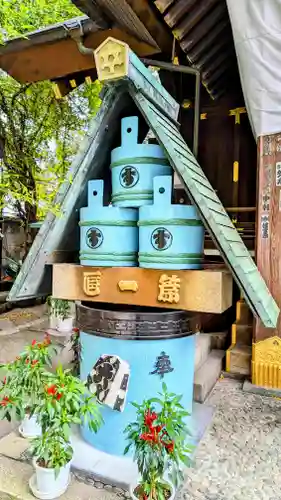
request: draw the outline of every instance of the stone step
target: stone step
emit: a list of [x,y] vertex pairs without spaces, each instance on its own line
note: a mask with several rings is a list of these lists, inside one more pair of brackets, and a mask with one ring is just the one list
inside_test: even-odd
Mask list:
[[238,344],[232,346],[227,350],[226,355],[226,371],[231,373],[243,375],[247,376],[251,374],[252,347],[248,345]]
[[225,351],[221,350],[212,350],[204,364],[195,372],[194,379],[194,393],[193,398],[196,402],[203,403],[213,388],[217,381],[219,377],[223,367],[223,359],[225,355]]
[[236,303],[236,323],[239,324],[252,324],[253,320],[253,316],[251,311],[249,307],[246,302],[242,299]]
[[206,360],[210,352],[211,348],[211,337],[207,334],[199,333],[201,334],[196,335],[195,359],[195,369],[194,367],[195,373]]
[[231,345],[238,344],[251,346],[252,344],[253,330],[253,326],[251,325],[246,325],[234,323],[232,326],[231,335]]
[[[221,331],[219,332],[212,332],[205,335],[211,335],[211,349],[226,350],[227,346],[228,331]],[[228,344],[229,345],[230,341]]]

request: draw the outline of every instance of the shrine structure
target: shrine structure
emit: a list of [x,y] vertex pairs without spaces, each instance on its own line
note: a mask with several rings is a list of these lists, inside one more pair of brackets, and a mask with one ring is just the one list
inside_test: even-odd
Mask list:
[[[230,96],[216,107],[209,98],[219,99],[221,81],[218,67],[207,66],[212,50],[209,45],[201,64],[192,68],[178,64],[189,44],[178,26],[177,37],[181,41],[172,43],[170,34],[149,2],[126,2],[128,16],[109,28],[113,14],[108,5],[93,12],[87,2],[78,2],[95,21],[84,18],[31,35],[28,39],[9,42],[0,52],[0,66],[20,81],[53,80],[57,97],[61,98],[82,82],[98,77],[103,84],[102,104],[86,138],[71,167],[72,182],[67,178],[58,195],[62,218],[49,213],[43,223],[10,294],[13,301],[52,293],[55,297],[77,301],[77,316],[85,356],[81,364],[81,375],[96,392],[104,407],[105,425],[96,438],[83,428],[83,437],[100,451],[119,456],[124,445],[122,436],[111,438],[114,428],[119,433],[131,417],[127,402],[154,395],[161,387],[162,380],[171,385],[173,392],[183,394],[185,407],[192,413],[195,333],[208,330],[208,320],[231,328],[231,340],[226,356],[226,370],[250,376],[252,363],[253,382],[270,387],[281,387],[278,326],[279,308],[271,293],[271,282],[266,284],[254,261],[253,229],[255,212],[254,173],[246,164],[255,164],[255,147],[241,96],[226,88]],[[190,12],[189,27],[191,33],[197,21],[209,26],[208,41],[210,45],[224,30],[217,23],[225,13],[219,6],[211,7],[209,2],[203,2],[201,11]],[[169,26],[177,26],[175,5],[179,15],[181,2],[168,2],[157,0],[156,4]],[[270,240],[270,229],[263,214],[257,244]],[[252,361],[253,315],[265,333],[254,338]],[[133,155],[134,149],[150,145],[153,153]],[[144,181],[139,169],[139,165],[148,167],[150,175]],[[203,89],[201,111],[199,105],[200,79],[208,93]],[[166,61],[142,58],[160,53]],[[148,17],[138,12],[140,4],[146,4]],[[122,145],[127,148],[128,156],[117,154]],[[159,69],[160,79],[151,70],[153,65]],[[261,139],[264,157],[268,143]],[[153,144],[146,140],[148,131],[153,137]],[[172,54],[173,63],[167,62],[167,53]],[[203,244],[203,226],[207,234]],[[202,45],[204,39],[199,37],[197,43]],[[134,136],[133,147],[128,137]]]

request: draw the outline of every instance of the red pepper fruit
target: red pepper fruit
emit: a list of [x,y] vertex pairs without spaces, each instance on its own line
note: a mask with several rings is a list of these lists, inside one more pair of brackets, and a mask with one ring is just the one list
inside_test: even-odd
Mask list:
[[31,364],[33,366],[35,366],[38,362],[38,360],[33,360]]
[[156,432],[159,433],[160,433],[163,428],[163,425],[157,425],[155,428]]
[[145,414],[144,417],[144,421],[145,425],[151,428],[151,427],[153,423],[157,418],[157,414],[155,412],[151,413],[149,409]]
[[56,399],[59,401],[61,399],[62,395],[62,393],[58,393],[56,396]]
[[145,441],[157,443],[155,442],[158,442],[158,435],[157,437],[156,433],[145,433],[141,435],[140,438],[141,439]]
[[44,345],[48,345],[51,344],[51,340],[48,333],[47,335],[46,333],[44,340]]
[[33,339],[31,345],[34,346],[35,346],[37,342],[36,339]]
[[51,385],[51,386],[47,388],[47,393],[50,395],[55,395],[56,393],[56,387],[55,385]]
[[0,403],[0,405],[3,407],[5,407],[9,404],[7,403],[12,403],[12,402],[8,397],[4,397]]
[[174,449],[174,445],[175,446],[173,441],[170,442],[166,444],[165,443],[165,447],[168,452],[169,453],[173,453]]

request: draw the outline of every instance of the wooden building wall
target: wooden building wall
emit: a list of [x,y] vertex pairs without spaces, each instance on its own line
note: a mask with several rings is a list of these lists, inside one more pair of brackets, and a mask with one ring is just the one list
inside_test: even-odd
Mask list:
[[[257,148],[245,108],[243,97],[240,89],[231,88],[224,96],[217,100],[213,101],[202,86],[201,93],[198,160],[223,204],[227,208],[238,207],[240,211],[228,211],[231,217],[240,231],[246,245],[253,253],[255,248],[255,218],[256,196],[257,166]],[[194,105],[194,77],[188,75],[180,78],[177,74],[174,78],[177,99],[182,105],[179,120],[181,124],[181,131],[188,144],[192,149]],[[206,242],[206,248],[215,248],[207,235]],[[184,107],[190,100],[190,108]]]

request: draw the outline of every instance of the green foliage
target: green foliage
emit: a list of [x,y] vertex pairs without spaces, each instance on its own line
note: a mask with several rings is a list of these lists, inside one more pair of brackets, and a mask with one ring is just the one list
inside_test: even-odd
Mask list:
[[69,317],[71,308],[71,302],[65,299],[58,299],[54,297],[48,297],[47,301],[49,308],[51,314],[64,320],[65,319]]
[[73,357],[71,362],[72,366],[72,374],[79,377],[80,373],[80,367],[83,356],[82,355],[82,348],[80,336],[80,331],[78,328],[74,328],[71,337],[71,350],[73,354]]
[[0,402],[0,418],[9,420],[22,419],[27,411],[31,416],[41,397],[43,397],[49,374],[46,370],[46,366],[51,365],[52,357],[56,352],[55,348],[47,335],[42,343],[38,342],[34,339],[14,361],[1,366],[6,374],[0,390],[2,400]]
[[47,468],[51,468],[55,469],[55,476],[58,476],[60,469],[70,462],[72,458],[73,454],[73,450],[69,442],[66,442],[62,432],[58,431],[54,432],[53,429],[50,429],[41,436],[32,440],[30,452],[36,459],[37,465]]
[[35,411],[38,416],[38,420],[42,426],[43,434],[49,429],[55,432],[62,430],[65,440],[69,440],[71,425],[86,423],[93,432],[97,432],[103,421],[100,411],[100,407],[94,395],[88,391],[85,384],[76,377],[71,374],[71,370],[64,370],[59,366],[54,374],[50,374],[49,382],[45,389],[44,397],[39,399]]
[[58,474],[60,468],[65,465],[71,460],[73,452],[70,442],[70,433],[72,425],[86,423],[93,432],[97,432],[102,424],[103,420],[100,412],[100,408],[95,396],[88,391],[84,383],[71,374],[70,370],[64,370],[59,366],[54,374],[50,376],[48,383],[45,387],[44,394],[38,401],[35,411],[38,416],[38,421],[42,427],[42,435],[32,441],[31,453],[36,459],[38,464],[44,467],[51,468],[55,468],[55,473]]
[[80,16],[81,12],[74,6],[70,0],[0,0],[0,23],[2,39],[16,37],[23,34],[28,33],[55,23],[64,21],[72,17]]
[[90,85],[85,84],[78,88],[65,98],[59,101],[55,98],[51,82],[41,82],[30,85],[21,85],[8,76],[4,75],[0,78],[0,145],[3,149],[3,162],[2,177],[0,187],[0,207],[5,205],[7,201],[14,206],[22,220],[28,222],[44,216],[48,210],[52,210],[58,216],[60,207],[55,204],[56,194],[63,182],[71,182],[71,176],[67,175],[70,164],[78,149],[82,138],[87,130],[90,119],[96,112],[100,104],[99,94],[101,87],[98,81]]
[[153,398],[148,400],[144,400],[142,404],[132,403],[137,410],[136,421],[128,425],[124,433],[127,435],[128,445],[124,451],[125,455],[132,447],[134,451],[134,459],[137,463],[138,469],[141,476],[141,480],[135,493],[136,493],[141,500],[165,500],[169,487],[165,481],[165,473],[167,473],[170,480],[177,487],[183,478],[181,468],[181,464],[189,465],[190,461],[191,446],[186,444],[186,439],[189,432],[186,423],[186,419],[189,414],[184,409],[180,402],[182,397],[172,393],[168,393],[166,385],[162,384],[163,393],[157,398]]
[[[61,208],[55,201],[57,193],[63,182],[72,182],[72,175],[68,172],[71,162],[79,147],[82,138],[87,131],[90,119],[94,116],[100,105],[99,93],[102,87],[98,81],[88,85],[84,84],[78,87],[66,97],[58,101],[55,98],[51,82],[41,82],[24,85],[20,84],[6,74],[0,72],[0,169],[1,173],[0,192],[0,209],[8,204],[13,206],[27,228],[29,221],[42,219],[49,210],[59,217]],[[0,0],[0,44],[5,39],[19,36],[82,14],[69,0]]]

